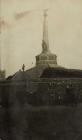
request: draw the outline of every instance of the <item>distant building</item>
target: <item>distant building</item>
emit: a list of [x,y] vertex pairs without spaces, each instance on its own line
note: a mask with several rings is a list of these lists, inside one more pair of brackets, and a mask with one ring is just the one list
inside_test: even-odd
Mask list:
[[[48,11],[44,10],[44,14],[43,31],[42,50],[42,52],[38,55],[36,57],[36,63],[35,67],[32,68],[25,71],[24,70],[20,71],[17,72],[11,79],[11,83],[13,83],[13,86],[10,87],[12,95],[11,94],[10,102],[13,102],[17,100],[17,101],[21,102],[21,101],[25,102],[25,101],[29,103],[29,104],[33,104],[33,105],[37,103],[38,105],[43,101],[45,105],[48,104],[52,104],[52,105],[56,102],[56,98],[57,100],[62,98],[65,97],[66,93],[66,88],[71,84],[72,84],[74,89],[73,92],[77,94],[78,94],[78,98],[82,97],[82,71],[80,70],[75,70],[67,69],[63,67],[58,65],[57,60],[57,55],[53,53],[52,54],[49,47],[48,30],[48,25],[47,12]],[[23,66],[24,68],[24,63]],[[14,101],[13,100],[14,98]]]
[[[23,104],[27,102],[28,103],[32,105],[36,105],[34,104],[41,105],[39,104],[47,105],[45,104],[52,105],[56,103],[56,102],[60,104],[62,98],[64,102],[64,99],[68,100],[67,99],[68,96],[66,94],[68,90],[67,87],[71,88],[70,84],[71,86],[72,84],[73,92],[79,100],[79,97],[82,101],[82,71],[80,70],[74,70],[68,69],[58,65],[57,60],[57,55],[53,53],[51,53],[49,46],[48,31],[48,27],[47,10],[44,10],[44,14],[43,31],[42,50],[42,52],[38,55],[36,57],[36,63],[35,67],[32,68],[25,71],[25,66],[23,63],[22,69],[17,72],[12,76],[10,76],[5,80],[4,85],[5,88],[2,88],[3,93],[5,93],[5,98],[9,101],[4,100],[4,105],[6,103],[8,106],[8,101],[10,105],[17,104],[15,103]],[[71,91],[70,89],[69,91]],[[3,98],[4,99],[4,95]]]

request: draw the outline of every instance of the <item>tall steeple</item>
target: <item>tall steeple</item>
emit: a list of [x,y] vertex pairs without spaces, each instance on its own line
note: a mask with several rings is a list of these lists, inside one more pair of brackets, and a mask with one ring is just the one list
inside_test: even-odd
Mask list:
[[48,20],[47,11],[49,10],[45,9],[44,11],[44,15],[43,28],[43,34],[42,47],[42,52],[45,52],[43,53],[48,52],[49,52],[49,45],[48,32]]
[[53,67],[57,66],[57,56],[54,54],[50,52],[49,48],[49,44],[48,31],[48,20],[47,16],[48,18],[47,14],[47,10],[44,10],[44,14],[43,27],[43,33],[42,46],[42,50],[41,54],[37,55],[36,58],[36,65],[38,66],[42,66],[46,67],[49,66]]

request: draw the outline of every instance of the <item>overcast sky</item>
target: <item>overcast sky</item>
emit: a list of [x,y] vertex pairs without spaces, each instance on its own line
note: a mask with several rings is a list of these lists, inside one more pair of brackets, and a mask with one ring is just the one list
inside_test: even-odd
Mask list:
[[28,69],[31,67],[35,65],[35,56],[41,52],[42,36],[43,28],[42,30],[43,18],[43,9],[45,8],[49,8],[48,13],[48,28],[49,38],[50,50],[56,54],[57,54],[58,58],[58,64],[64,66],[68,68],[71,68],[82,69],[82,0],[0,0],[0,10],[1,8],[0,15],[0,47],[2,47],[1,52],[2,50],[2,58],[1,63],[3,70],[5,67],[6,71],[7,75],[8,75],[12,74],[20,69],[23,63],[26,65],[26,69]]

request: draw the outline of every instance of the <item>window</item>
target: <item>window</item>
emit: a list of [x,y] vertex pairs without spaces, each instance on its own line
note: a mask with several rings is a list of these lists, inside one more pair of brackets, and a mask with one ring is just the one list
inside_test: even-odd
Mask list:
[[49,60],[53,60],[54,58],[54,56],[49,56]]
[[41,56],[41,60],[46,60],[47,58],[47,56]]

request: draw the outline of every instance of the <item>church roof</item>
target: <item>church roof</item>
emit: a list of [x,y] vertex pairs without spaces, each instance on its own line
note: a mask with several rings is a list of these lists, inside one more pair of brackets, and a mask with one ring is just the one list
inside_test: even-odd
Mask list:
[[57,67],[53,68],[49,67],[50,68],[47,68],[44,70],[42,76],[41,74],[41,78],[82,78],[82,70],[72,69],[68,69],[61,67]]
[[14,81],[28,80],[36,79],[40,78],[40,75],[41,77],[43,70],[47,67],[45,66],[36,66],[34,67],[29,69],[25,71],[24,72],[20,70],[17,72],[12,76],[11,75],[11,79],[9,80]]

